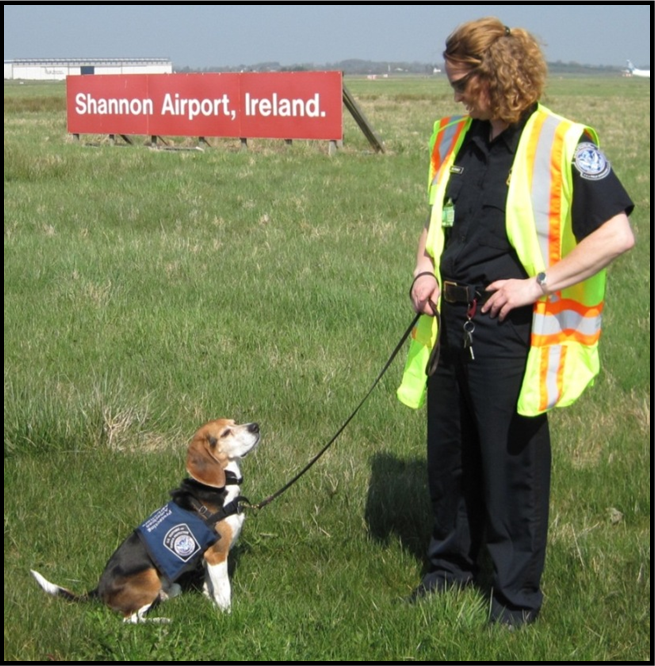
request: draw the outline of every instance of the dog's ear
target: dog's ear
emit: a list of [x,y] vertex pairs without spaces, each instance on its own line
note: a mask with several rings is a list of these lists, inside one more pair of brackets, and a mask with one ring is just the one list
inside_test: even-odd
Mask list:
[[226,481],[225,473],[220,461],[221,456],[217,448],[217,441],[215,437],[205,435],[197,434],[190,443],[188,447],[186,469],[190,476],[197,481],[206,485],[218,488],[224,488]]

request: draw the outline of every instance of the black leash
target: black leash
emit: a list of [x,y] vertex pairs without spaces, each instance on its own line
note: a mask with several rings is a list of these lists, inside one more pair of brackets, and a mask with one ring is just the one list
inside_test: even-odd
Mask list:
[[[366,394],[359,404],[326,445],[310,460],[308,464],[280,489],[257,504],[251,505],[244,504],[247,508],[260,509],[266,506],[280,496],[301,478],[323,455],[345,429],[366,401],[390,366],[414,328],[421,314],[419,312],[414,318],[404,333],[379,374]],[[436,364],[438,360],[439,339],[437,338],[426,373],[431,374],[436,368]],[[430,304],[438,320],[438,331],[440,331],[439,313],[435,305],[431,302]],[[432,357],[436,355],[434,363]]]

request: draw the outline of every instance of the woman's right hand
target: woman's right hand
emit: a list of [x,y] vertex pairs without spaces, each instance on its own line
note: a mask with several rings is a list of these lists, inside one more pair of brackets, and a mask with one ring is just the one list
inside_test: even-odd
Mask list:
[[410,290],[410,296],[415,312],[431,316],[435,316],[435,309],[438,302],[439,294],[439,287],[436,276],[432,272],[417,272]]

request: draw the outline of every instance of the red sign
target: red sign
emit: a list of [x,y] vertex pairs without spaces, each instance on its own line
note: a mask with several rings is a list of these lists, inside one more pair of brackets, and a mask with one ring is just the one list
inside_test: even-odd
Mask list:
[[67,76],[67,112],[68,132],[73,133],[253,138],[306,139],[340,140],[342,136],[342,78],[340,72],[298,72],[292,73],[107,75]]

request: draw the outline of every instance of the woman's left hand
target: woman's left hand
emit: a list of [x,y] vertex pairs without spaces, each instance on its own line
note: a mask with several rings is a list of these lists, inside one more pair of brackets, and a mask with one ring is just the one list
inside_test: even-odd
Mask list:
[[[563,259],[547,267],[548,293],[553,293],[575,284],[594,275],[617,257],[634,247],[635,240],[627,215],[623,212],[609,219],[575,246]],[[541,288],[534,277],[523,279],[496,280],[487,287],[487,291],[495,292],[482,307],[481,311],[502,321],[512,309],[534,303],[543,296],[547,295]]]
[[498,280],[487,286],[486,290],[494,292],[481,308],[481,313],[488,313],[491,318],[498,316],[499,321],[503,321],[510,311],[516,308],[535,303],[538,299],[545,295],[535,278],[518,279]]

